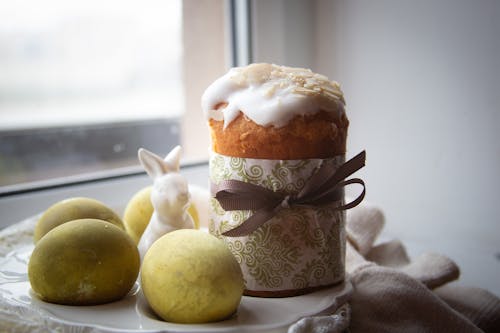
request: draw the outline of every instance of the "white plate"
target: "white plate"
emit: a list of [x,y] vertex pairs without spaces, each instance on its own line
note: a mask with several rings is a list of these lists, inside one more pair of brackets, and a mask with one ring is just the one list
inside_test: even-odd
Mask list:
[[267,298],[243,297],[236,314],[227,320],[209,324],[191,325],[168,323],[159,319],[148,306],[137,283],[129,294],[122,300],[107,304],[95,306],[67,306],[48,303],[42,301],[32,294],[27,275],[27,264],[33,247],[30,243],[18,246],[5,257],[0,259],[0,324],[4,329],[8,323],[3,321],[7,318],[11,321],[11,327],[22,325],[44,325],[50,328],[71,328],[71,333],[88,332],[89,326],[93,332],[240,332],[244,331],[259,332],[286,332],[289,326],[303,317],[321,314],[331,313],[347,301],[352,291],[352,285],[347,281],[340,285],[301,296],[284,298]]

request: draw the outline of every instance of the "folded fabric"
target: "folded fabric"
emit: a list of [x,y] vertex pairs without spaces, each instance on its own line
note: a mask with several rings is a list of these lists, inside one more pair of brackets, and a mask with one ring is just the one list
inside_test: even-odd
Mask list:
[[360,268],[352,273],[351,280],[354,286],[354,292],[350,302],[352,310],[350,332],[482,332],[464,316],[454,310],[422,283],[406,274],[393,268],[388,268],[372,264]]
[[[384,216],[381,209],[368,203],[364,203],[346,212],[347,245],[346,250],[346,270],[354,290],[349,302],[350,310],[345,318],[350,318],[348,332],[500,332],[500,299],[488,291],[478,288],[465,287],[449,283],[459,278],[459,268],[453,261],[445,256],[431,252],[425,253],[414,259],[410,259],[402,242],[393,240],[377,244],[375,243],[384,226]],[[289,333],[310,332],[344,332],[345,321],[339,321],[339,310],[334,315],[305,319],[290,328]]]
[[495,295],[488,291],[483,289],[472,287],[462,286],[451,283],[436,289],[435,293],[449,305],[458,312],[462,314],[466,317],[473,323],[485,332],[500,332],[500,310],[499,299]]
[[350,307],[348,303],[345,303],[337,309],[334,314],[327,316],[316,316],[303,318],[296,323],[290,326],[288,333],[316,333],[339,332],[343,332],[348,329],[350,321]]

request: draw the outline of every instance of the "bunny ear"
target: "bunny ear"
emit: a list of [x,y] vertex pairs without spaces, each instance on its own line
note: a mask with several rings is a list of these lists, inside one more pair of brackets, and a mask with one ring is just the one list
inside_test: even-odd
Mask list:
[[155,154],[141,147],[138,151],[138,157],[141,164],[147,173],[152,179],[156,179],[158,177],[167,173],[168,172],[166,163],[162,158]]
[[168,172],[179,172],[180,168],[180,159],[182,150],[181,146],[178,145],[172,149],[165,158],[164,163],[166,164]]

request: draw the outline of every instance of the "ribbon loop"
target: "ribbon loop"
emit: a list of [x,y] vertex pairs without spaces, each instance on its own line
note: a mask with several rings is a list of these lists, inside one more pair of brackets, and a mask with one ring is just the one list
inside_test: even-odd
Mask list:
[[296,206],[316,207],[337,201],[343,198],[343,187],[352,184],[359,184],[364,188],[355,200],[335,208],[335,210],[345,210],[357,206],[363,199],[366,192],[364,181],[358,178],[346,180],[344,179],[360,169],[365,165],[366,154],[364,150],[335,170],[331,164],[323,164],[310,178],[298,194],[290,194],[275,192],[264,187],[257,185],[237,180],[225,180],[217,184],[211,184],[211,192],[213,197],[217,199],[222,208],[227,211],[238,210],[253,210],[254,214],[238,226],[223,233],[224,236],[235,237],[244,236],[250,234],[276,215],[281,210]]

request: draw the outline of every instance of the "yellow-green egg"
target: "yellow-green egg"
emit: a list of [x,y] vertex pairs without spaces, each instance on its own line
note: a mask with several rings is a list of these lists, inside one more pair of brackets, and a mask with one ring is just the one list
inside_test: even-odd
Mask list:
[[108,222],[95,219],[81,219],[68,222],[54,228],[36,243],[28,264],[28,275],[32,290],[41,299],[47,302],[72,305],[86,305],[108,303],[122,298],[130,291],[136,280],[140,269],[140,261],[138,249],[134,242],[123,230]]
[[166,321],[180,323],[204,323],[217,321],[225,319],[235,313],[241,300],[244,288],[244,282],[241,269],[236,259],[224,243],[217,238],[201,230],[189,229],[183,229],[168,233],[156,241],[147,252],[144,258],[141,270],[141,285],[145,296],[149,304],[156,314]]
[[51,206],[45,211],[37,222],[34,232],[34,242],[36,243],[40,239],[48,232],[54,228],[66,222],[78,219],[97,219],[109,222],[117,226],[122,229],[125,229],[121,218],[110,208],[101,202],[95,199],[80,197],[73,198],[69,198],[58,202]]

